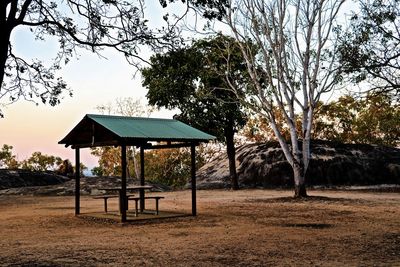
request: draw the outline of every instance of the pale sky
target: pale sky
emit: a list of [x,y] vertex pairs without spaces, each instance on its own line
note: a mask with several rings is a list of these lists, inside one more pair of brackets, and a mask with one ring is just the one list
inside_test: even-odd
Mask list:
[[[33,103],[22,100],[6,107],[2,107],[5,118],[0,120],[0,147],[4,144],[12,145],[14,154],[16,154],[19,161],[26,159],[35,151],[40,151],[45,154],[59,156],[64,159],[68,157],[74,164],[74,150],[67,148],[57,143],[87,114],[94,114],[99,113],[94,107],[114,101],[116,98],[131,97],[145,101],[146,90],[141,86],[141,78],[140,73],[133,77],[136,70],[126,62],[123,56],[111,50],[107,50],[103,54],[107,59],[100,58],[96,55],[80,49],[80,60],[74,59],[62,69],[61,75],[73,91],[73,97],[65,96],[60,105],[53,107],[41,104],[37,106]],[[14,50],[19,56],[37,58],[44,61],[54,57],[58,47],[55,40],[48,39],[44,42],[35,41],[33,35],[25,29],[21,28],[13,32],[12,41]],[[156,25],[161,23],[163,10],[159,6],[158,1],[154,1],[153,5],[148,6],[152,17],[151,24]],[[83,149],[81,153],[81,161],[90,169],[97,165],[97,158],[90,156],[90,149]],[[155,117],[171,118],[174,112],[162,111],[151,115]],[[151,55],[143,50],[142,53]]]

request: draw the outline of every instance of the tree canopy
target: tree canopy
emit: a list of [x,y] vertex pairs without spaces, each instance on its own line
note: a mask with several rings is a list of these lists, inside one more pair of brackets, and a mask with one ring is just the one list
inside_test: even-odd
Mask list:
[[[77,56],[77,49],[84,49],[100,54],[103,48],[111,48],[123,54],[129,63],[136,64],[136,60],[141,58],[139,52],[140,46],[145,45],[157,50],[167,46],[174,46],[180,39],[175,31],[174,23],[169,23],[168,16],[164,16],[165,26],[155,30],[148,26],[148,21],[145,17],[144,10],[145,3],[141,0],[126,0],[122,1],[108,0],[75,0],[57,1],[35,0],[1,0],[0,6],[0,100],[4,103],[12,103],[22,98],[36,102],[38,98],[41,102],[55,105],[59,103],[63,92],[71,93],[65,81],[57,73],[71,58]],[[13,32],[20,27],[28,28],[38,41],[44,41],[49,38],[58,40],[59,50],[52,63],[48,67],[39,59],[31,59],[23,58],[14,51],[11,37]]]
[[221,34],[208,39],[197,40],[190,46],[171,51],[165,54],[157,54],[150,58],[151,67],[142,69],[143,85],[149,89],[147,96],[150,104],[171,109],[178,108],[180,112],[175,117],[180,120],[216,136],[218,140],[227,144],[228,156],[232,165],[230,168],[233,179],[233,188],[238,189],[236,170],[234,163],[235,159],[234,152],[234,133],[244,126],[246,119],[246,115],[237,98],[238,91],[234,92],[230,89],[230,80],[244,87],[248,78],[245,65],[237,43],[231,38]]
[[228,125],[233,126],[236,130],[245,124],[245,116],[237,97],[228,84],[227,79],[234,80],[239,83],[246,83],[246,68],[239,50],[233,39],[222,35],[211,38],[194,41],[192,45],[162,54],[156,54],[150,58],[151,67],[142,69],[143,85],[149,89],[147,96],[150,105],[171,109],[178,108],[181,113],[177,115],[179,119],[217,136],[220,141],[225,142],[224,128]]
[[16,158],[16,154],[15,156],[12,151],[13,148],[14,147],[6,144],[3,144],[3,146],[0,151],[0,167],[4,168],[5,167],[12,169],[14,169],[18,168],[19,164]]
[[390,92],[400,97],[400,0],[360,0],[360,12],[354,13],[350,21],[350,29],[341,35],[339,53],[344,72],[351,77],[352,81],[356,83],[367,81],[373,85],[372,89],[378,92]]
[[[345,143],[371,144],[397,147],[400,143],[400,130],[398,126],[400,119],[400,106],[391,95],[385,94],[371,94],[363,98],[356,98],[350,95],[343,95],[336,100],[325,104],[321,102],[317,106],[314,119],[312,139],[316,139]],[[258,142],[269,141],[274,138],[273,131],[265,118],[252,117],[241,133],[249,140]],[[286,139],[290,137],[289,130],[281,113],[276,112],[277,123],[282,130]],[[300,127],[296,131],[301,132]]]
[[[59,157],[51,155],[44,154],[39,151],[33,152],[30,157],[24,160],[20,161],[17,160],[17,156],[13,154],[13,146],[4,144],[0,151],[0,168],[17,169],[19,168],[27,170],[36,171],[54,171],[58,174],[66,176],[73,176],[74,168],[69,160],[67,159],[64,160]],[[83,176],[83,171],[88,168],[81,163],[81,173]]]
[[22,167],[23,169],[27,169],[35,171],[39,171],[54,170],[56,169],[56,166],[62,165],[63,160],[59,157],[58,157],[51,155],[42,154],[40,151],[35,151],[37,152],[33,152],[31,156],[27,159],[22,162]]

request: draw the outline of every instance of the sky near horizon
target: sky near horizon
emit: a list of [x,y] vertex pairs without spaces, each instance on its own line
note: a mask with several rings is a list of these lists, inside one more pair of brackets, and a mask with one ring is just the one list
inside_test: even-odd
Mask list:
[[[53,107],[41,104],[37,105],[33,103],[22,100],[2,108],[5,117],[0,120],[0,146],[7,144],[13,146],[13,152],[19,161],[26,159],[35,151],[39,151],[45,154],[67,158],[74,162],[74,150],[67,148],[57,143],[87,114],[97,114],[96,106],[114,102],[116,98],[132,97],[146,102],[146,89],[141,86],[141,77],[139,72],[135,75],[136,69],[127,63],[124,56],[109,49],[102,53],[105,58],[100,58],[96,55],[84,50],[77,50],[80,54],[78,59],[74,58],[59,73],[73,91],[73,97],[70,97],[65,93],[60,105]],[[58,48],[56,40],[48,39],[44,41],[35,41],[33,36],[27,29],[21,28],[13,32],[12,39],[13,48],[18,55],[29,58],[36,58],[45,61],[55,57]],[[91,155],[89,149],[81,149],[81,161],[90,169],[97,165],[97,158]],[[164,12],[161,7],[151,5],[147,7],[153,19],[150,24],[157,25],[160,21]],[[171,118],[174,113],[170,111],[160,111],[151,115],[155,117]],[[142,53],[150,55],[149,51],[143,50]]]
[[[99,59],[96,55],[85,54],[78,60],[72,60],[63,71],[63,76],[73,91],[73,97],[65,95],[60,104],[54,107],[41,104],[37,106],[33,103],[22,100],[2,108],[6,118],[0,119],[0,147],[4,144],[12,145],[14,153],[20,161],[27,158],[35,151],[40,151],[45,154],[69,158],[73,163],[74,159],[74,150],[57,144],[86,114],[97,114],[96,106],[113,102],[116,98],[131,97],[145,101],[146,90],[141,85],[141,79],[139,74],[133,79],[134,68],[126,63],[125,59],[116,53],[110,51],[106,53],[109,59]],[[90,155],[89,149],[82,149],[82,162],[91,168],[97,165],[97,159]],[[169,112],[160,112],[153,115],[153,116],[170,118],[173,114]]]

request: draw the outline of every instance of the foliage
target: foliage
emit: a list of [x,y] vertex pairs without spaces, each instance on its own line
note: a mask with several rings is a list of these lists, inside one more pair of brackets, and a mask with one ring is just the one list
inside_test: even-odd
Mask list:
[[[158,50],[165,47],[173,47],[181,40],[175,31],[175,23],[169,21],[168,16],[164,16],[165,26],[157,30],[149,28],[148,21],[144,16],[144,0],[127,0],[123,1],[105,0],[65,1],[35,0],[1,0],[0,5],[1,18],[0,23],[1,34],[0,43],[0,100],[13,103],[21,98],[36,102],[38,98],[41,102],[55,105],[59,103],[62,93],[66,91],[72,94],[63,78],[56,75],[63,66],[68,63],[72,57],[76,57],[79,49],[84,49],[100,55],[104,48],[111,48],[123,54],[129,63],[135,65],[138,59],[142,59],[139,52],[140,47],[145,45]],[[58,40],[59,47],[58,52],[50,66],[45,66],[42,61],[35,59],[31,60],[17,55],[13,48],[11,35],[18,28],[28,28],[37,41],[44,41],[50,39]]]
[[37,151],[38,152],[33,152],[31,156],[27,159],[22,162],[21,167],[24,169],[26,169],[34,171],[38,171],[55,170],[56,168],[57,163],[61,164],[62,163],[62,159],[61,158],[50,155],[42,154],[41,152]]
[[[240,135],[244,136],[247,141],[258,142],[267,142],[272,140],[277,141],[274,131],[269,122],[267,118],[259,115],[255,115],[250,117],[247,123],[244,128],[240,131]],[[274,116],[277,129],[279,130],[283,138],[286,142],[290,142],[290,130],[287,124],[284,116],[280,110],[274,107]],[[294,118],[296,122],[296,130],[297,134],[301,135],[301,118],[299,114],[295,114]]]
[[1,150],[0,151],[0,167],[6,167],[10,169],[16,169],[19,167],[19,163],[16,159],[16,157],[12,152],[13,146],[7,145],[8,144],[3,144],[3,146]]
[[[187,184],[191,176],[191,155],[190,148],[181,148],[179,149],[170,149],[150,150],[145,152],[145,176],[147,180],[171,186],[175,188],[181,188]],[[196,169],[201,168],[212,157],[215,152],[211,146],[201,145],[196,148]]]
[[[180,149],[167,149],[145,150],[145,179],[151,181],[179,188],[183,187],[190,180],[191,162],[190,148],[182,148]],[[110,164],[105,160],[99,160],[99,166],[95,167],[91,170],[94,175],[101,176],[121,176],[121,154],[119,148],[102,147],[108,151],[103,155],[108,155],[108,158],[114,163]],[[196,149],[196,168],[199,168],[206,163],[207,159],[212,158],[215,152],[212,147],[201,145]],[[134,169],[133,162],[128,151],[127,152],[128,162],[127,162],[129,174]],[[138,154],[135,156],[138,163],[140,161],[140,155]]]
[[[61,163],[60,161],[56,163],[57,165],[56,173],[65,176],[73,176],[74,172],[74,168],[70,160],[66,159],[65,160],[61,160]],[[84,168],[81,168],[82,175],[83,173]]]
[[390,95],[384,94],[375,95],[370,93],[366,98],[358,100],[350,96],[341,96],[338,100],[323,106],[321,106],[316,117],[314,130],[315,138],[331,140],[347,143],[361,143],[385,145],[394,147],[400,145],[400,131],[399,127],[400,115],[400,106]]
[[171,109],[178,108],[181,113],[175,116],[180,120],[216,136],[221,142],[226,142],[225,129],[229,127],[236,131],[244,125],[246,116],[243,112],[236,96],[230,88],[226,77],[239,83],[246,79],[246,67],[239,49],[232,38],[220,34],[214,37],[195,41],[190,47],[181,48],[164,54],[157,54],[151,57],[151,67],[142,69],[143,85],[149,89],[147,96],[150,105]]
[[92,175],[99,177],[106,176],[103,174],[103,170],[101,166],[96,166],[92,168],[91,171]]
[[[98,164],[99,162],[99,167],[96,169],[94,171],[98,173],[101,173],[102,176],[114,176],[121,175],[121,153],[120,148],[116,147],[107,146],[103,147],[91,148],[91,154],[95,156],[99,157]],[[92,170],[92,174],[93,173],[93,169]]]
[[[16,160],[16,156],[12,154],[13,147],[4,143],[0,153],[0,167],[5,167],[9,169],[16,169],[20,168],[33,171],[54,171],[58,174],[66,176],[72,176],[74,172],[74,168],[69,159],[64,160],[56,156],[43,154],[38,151],[33,153],[29,158],[24,160],[20,162]],[[88,168],[81,163],[81,175],[83,175],[83,171]]]
[[[91,149],[91,154],[95,156],[99,157],[98,164],[100,165],[91,170],[94,175],[105,176],[120,176],[122,172],[121,165],[121,148],[119,147],[103,146],[105,147],[97,147]],[[128,175],[134,173],[133,154],[131,149],[127,149],[127,157]]]
[[145,175],[146,179],[155,182],[161,183],[172,186],[182,186],[186,184],[190,176],[190,161],[190,150],[184,149],[163,149],[161,150],[152,150],[146,151],[145,156]]
[[[384,94],[370,94],[366,98],[358,99],[348,95],[340,97],[337,101],[333,101],[324,105],[319,103],[315,113],[313,129],[313,139],[317,139],[341,142],[342,143],[353,143],[376,144],[396,147],[400,145],[400,130],[398,126],[400,119],[400,106],[390,95]],[[256,117],[252,117],[242,132],[242,133],[248,140],[257,142],[268,141],[274,138],[273,132],[268,122],[264,118]],[[278,125],[283,125],[283,129],[287,129],[284,121],[279,112],[276,116]],[[282,130],[284,137],[288,137],[287,131]]]
[[[187,2],[189,6],[196,7],[205,7],[202,12],[202,16],[207,19],[215,19],[222,20],[223,16],[226,12],[226,9],[230,1],[226,0],[188,0]],[[172,2],[176,2],[176,0],[159,0],[162,6],[166,7],[168,3]]]
[[149,89],[147,97],[151,105],[173,109],[178,108],[180,112],[174,117],[192,126],[216,136],[218,140],[227,144],[227,151],[230,162],[230,170],[233,189],[238,189],[235,161],[234,134],[245,124],[246,116],[237,98],[238,90],[243,95],[241,88],[234,92],[229,88],[232,81],[237,85],[247,84],[248,77],[243,58],[237,43],[230,37],[219,34],[211,38],[194,41],[191,46],[182,48],[163,54],[157,54],[150,59],[152,66],[141,70],[144,79],[142,84]]
[[350,21],[350,29],[341,36],[339,53],[344,72],[350,74],[353,82],[358,83],[366,80],[374,85],[374,89],[378,92],[386,91],[400,96],[400,30],[400,0],[359,0],[361,8],[360,12],[354,13]]

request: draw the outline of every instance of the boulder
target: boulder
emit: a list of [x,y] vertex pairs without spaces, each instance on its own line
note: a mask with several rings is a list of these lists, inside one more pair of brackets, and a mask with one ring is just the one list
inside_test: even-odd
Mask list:
[[[307,185],[325,185],[330,186],[349,185],[400,184],[400,149],[374,145],[356,144],[346,144],[323,141],[313,141],[311,147],[311,159],[306,178]],[[259,187],[268,188],[293,186],[293,175],[291,167],[285,158],[281,148],[277,142],[244,144],[236,148],[236,163],[240,187]],[[201,189],[230,188],[228,157],[224,154],[208,163],[197,171],[197,187]]]

